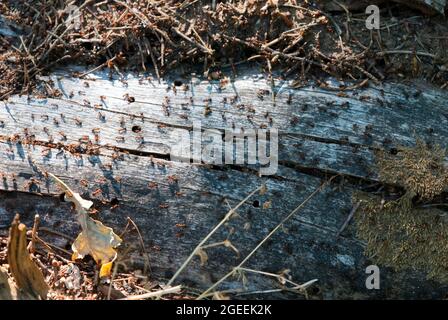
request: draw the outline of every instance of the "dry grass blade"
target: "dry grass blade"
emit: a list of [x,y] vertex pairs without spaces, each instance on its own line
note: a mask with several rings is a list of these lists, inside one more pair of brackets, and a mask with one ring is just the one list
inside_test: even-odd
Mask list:
[[259,191],[263,189],[263,185],[252,192],[245,198],[235,207],[229,211],[221,221],[213,229],[196,247],[190,255],[169,281],[166,285],[171,285],[188,264],[199,251],[202,247],[208,240],[224,223],[228,221],[240,207],[252,196]]
[[181,285],[177,286],[161,290],[153,292],[146,293],[141,295],[129,296],[119,300],[140,300],[152,298],[159,298],[165,295],[179,293],[181,290]]
[[292,211],[262,240],[259,243],[241,262],[228,273],[206,290],[197,298],[198,300],[202,299],[206,296],[213,290],[217,287],[241,268],[258,250],[265,242],[271,238],[273,234],[274,234],[293,216],[306,204],[317,194],[329,183],[336,177],[332,177],[330,180],[319,187],[314,191],[299,205]]
[[267,276],[276,278],[282,283],[288,283],[292,285],[293,287],[289,289],[299,290],[303,290],[307,288],[314,283],[318,281],[318,279],[313,279],[303,284],[298,284],[288,279],[284,276],[280,274],[276,274],[268,272],[261,271],[248,268],[241,267],[236,270],[237,271],[243,271]]

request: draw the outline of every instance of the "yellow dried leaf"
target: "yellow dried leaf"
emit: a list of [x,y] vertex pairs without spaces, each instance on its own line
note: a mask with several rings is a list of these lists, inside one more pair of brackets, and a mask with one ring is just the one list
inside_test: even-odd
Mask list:
[[101,222],[93,219],[88,215],[88,211],[93,204],[93,202],[83,199],[79,194],[72,191],[67,185],[54,175],[50,174],[61,186],[65,192],[65,196],[68,201],[74,203],[77,213],[76,217],[81,226],[82,231],[78,236],[72,246],[73,253],[72,258],[73,260],[82,258],[86,255],[91,255],[100,266],[101,264],[100,277],[104,277],[110,275],[112,265],[118,255],[114,248],[118,247],[122,241],[120,237],[114,233],[112,228],[104,226]]
[[112,264],[113,266],[113,261],[102,265],[100,271],[100,278],[106,277],[110,275],[111,274]]
[[27,248],[27,235],[26,226],[19,221],[19,215],[16,215],[11,225],[7,253],[9,269],[20,292],[20,299],[46,299],[49,288],[41,271],[34,261],[33,261]]

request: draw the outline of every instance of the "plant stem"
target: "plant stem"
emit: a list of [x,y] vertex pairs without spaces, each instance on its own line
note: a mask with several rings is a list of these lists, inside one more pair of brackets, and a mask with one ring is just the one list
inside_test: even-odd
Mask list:
[[131,296],[121,299],[119,300],[139,300],[143,299],[152,298],[156,297],[159,298],[164,295],[169,294],[175,293],[179,293],[181,289],[181,288],[180,284],[179,286],[173,287],[158,291],[154,292],[151,292],[139,295]]
[[243,259],[239,265],[235,267],[228,273],[214,284],[201,294],[197,299],[198,300],[202,299],[211,291],[231,276],[247,262],[265,242],[285,223],[298,211],[310,200],[328,184],[334,177],[329,180],[329,181],[325,183],[320,186],[314,191],[298,206],[279,223],[256,247]]
[[261,190],[262,186],[260,186],[255,190],[253,191],[245,198],[234,208],[229,210],[228,212],[218,225],[216,225],[214,229],[199,243],[190,255],[169,281],[167,284],[168,286],[171,285],[181,272],[182,272],[198,251],[211,236],[235,213],[237,209],[241,206],[253,195],[260,190]]

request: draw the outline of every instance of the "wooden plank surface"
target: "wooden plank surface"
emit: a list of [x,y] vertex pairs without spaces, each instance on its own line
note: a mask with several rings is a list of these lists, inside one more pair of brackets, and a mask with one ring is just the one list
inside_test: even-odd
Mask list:
[[[344,11],[344,8],[355,11],[359,11],[364,10],[370,5],[377,5],[381,7],[391,1],[381,0],[343,0],[342,2],[336,3],[332,1],[328,1],[323,4],[325,9],[332,11]],[[412,8],[417,9],[427,14],[433,14],[435,13],[444,14],[447,7],[447,3],[446,0],[391,0],[393,1]]]
[[[98,72],[80,80],[71,76],[71,72],[78,69],[70,67],[49,76],[63,95],[59,98],[14,97],[0,106],[0,168],[1,178],[0,225],[7,225],[17,211],[30,223],[35,212],[42,216],[42,224],[73,236],[79,230],[68,205],[60,202],[56,185],[46,179],[42,171],[48,171],[58,176],[84,196],[94,200],[101,220],[119,230],[124,228],[128,215],[137,223],[148,246],[153,276],[158,279],[169,278],[203,237],[219,222],[228,210],[227,201],[233,206],[264,182],[269,193],[254,198],[239,210],[240,217],[232,220],[211,242],[222,241],[228,237],[240,252],[240,258],[228,248],[209,249],[209,264],[201,267],[197,258],[179,280],[193,287],[204,289],[236,264],[287,214],[328,177],[340,174],[335,183],[314,198],[292,222],[250,260],[249,267],[270,272],[290,269],[294,279],[303,282],[316,278],[320,279],[311,297],[322,298],[407,298],[441,297],[447,288],[425,279],[425,275],[415,271],[397,273],[382,267],[383,289],[370,291],[365,288],[365,267],[372,263],[363,256],[364,244],[356,239],[352,225],[337,239],[336,234],[352,209],[351,194],[378,181],[373,162],[373,150],[413,144],[417,136],[431,142],[443,144],[447,136],[448,111],[445,104],[447,93],[416,84],[388,84],[343,92],[311,86],[294,88],[292,82],[275,78],[274,86],[252,69],[240,69],[230,83],[220,88],[218,82],[196,77],[176,75],[160,83],[156,79],[129,75],[125,83],[117,79],[109,81],[107,73]],[[232,126],[245,128],[274,127],[279,129],[279,168],[274,176],[258,177],[257,167],[242,165],[211,166],[170,161],[171,131],[181,128],[191,130],[194,121],[201,121],[203,127],[222,131]],[[250,277],[249,291],[271,288],[277,284],[263,277]],[[97,149],[96,154],[87,154],[83,148],[72,149],[85,135]],[[236,288],[242,284],[235,279],[226,284],[227,288]],[[169,99],[169,115],[162,105]],[[212,113],[204,115],[207,102]],[[66,246],[62,239],[55,239],[60,246]],[[339,84],[329,80],[329,85],[336,88]],[[93,132],[99,127],[97,142]],[[268,208],[262,208],[268,200],[272,205]],[[124,95],[135,98],[129,103]],[[174,80],[180,85],[173,91]],[[139,126],[138,134],[131,129]],[[186,224],[186,229],[175,225]]]
[[[51,78],[64,95],[59,99],[32,99],[28,102],[27,97],[16,98],[1,110],[0,119],[14,119],[5,123],[4,133],[17,133],[17,126],[27,128],[41,141],[48,141],[50,135],[56,143],[64,139],[60,132],[64,132],[68,142],[76,142],[86,134],[93,140],[92,128],[101,128],[99,145],[107,145],[153,153],[168,156],[173,141],[170,135],[172,128],[191,129],[193,121],[201,121],[202,127],[216,129],[274,127],[280,130],[279,161],[292,161],[303,166],[318,167],[354,175],[367,176],[371,173],[362,159],[371,160],[371,151],[380,147],[392,148],[396,145],[410,145],[417,137],[441,144],[448,133],[448,114],[442,101],[446,98],[443,94],[428,90],[391,84],[383,87],[344,92],[342,98],[339,91],[309,87],[293,90],[286,81],[278,81],[275,89],[261,75],[240,75],[233,83],[220,90],[217,83],[194,78],[187,80],[177,76],[176,80],[188,85],[188,92],[178,88],[176,95],[172,90],[174,79],[158,84],[154,78],[150,81],[134,77],[127,80],[125,84],[118,80],[108,81],[105,73],[92,78],[96,81],[89,81],[55,75]],[[169,114],[165,114],[162,104],[169,98]],[[210,115],[204,116],[205,105],[209,98]],[[272,92],[261,99],[257,96],[260,91]],[[127,94],[136,100],[130,104],[123,98]],[[143,130],[138,135],[131,129],[137,126]],[[277,94],[274,102],[272,97],[274,90]],[[234,97],[238,97],[235,103],[229,103]],[[77,124],[76,119],[82,119],[82,125]],[[107,97],[105,101],[101,100],[101,96]]]

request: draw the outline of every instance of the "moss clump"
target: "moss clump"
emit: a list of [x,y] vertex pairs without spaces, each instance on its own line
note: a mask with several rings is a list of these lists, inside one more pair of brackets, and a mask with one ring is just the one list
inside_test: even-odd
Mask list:
[[419,141],[415,149],[400,149],[396,156],[387,155],[383,153],[379,154],[377,160],[380,176],[383,181],[400,185],[405,189],[405,194],[396,200],[385,201],[382,197],[361,192],[354,194],[354,202],[361,201],[361,207],[356,216],[356,226],[359,237],[367,242],[366,254],[377,263],[392,267],[397,270],[410,269],[419,269],[428,273],[428,277],[443,283],[448,283],[448,213],[427,202],[444,192],[448,187],[447,170],[443,163],[446,151],[439,147],[431,148]]
[[394,156],[389,153],[383,152],[377,153],[377,163],[381,180],[387,183],[397,184],[403,186],[407,191],[419,196],[423,200],[430,200],[444,191],[448,185],[448,171],[444,164],[444,159],[447,155],[446,150],[439,146],[435,146],[431,148],[422,141],[418,140],[415,148],[398,148],[398,153]]

